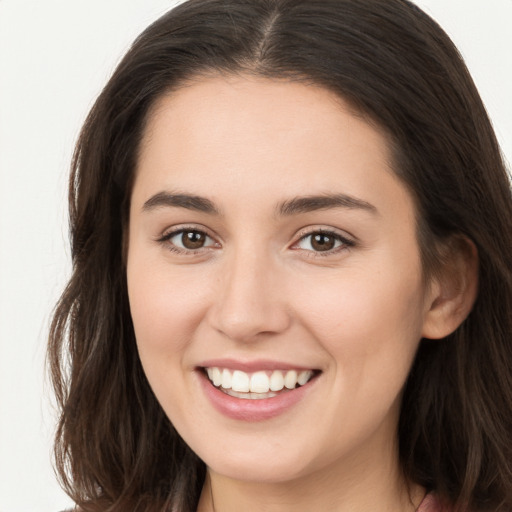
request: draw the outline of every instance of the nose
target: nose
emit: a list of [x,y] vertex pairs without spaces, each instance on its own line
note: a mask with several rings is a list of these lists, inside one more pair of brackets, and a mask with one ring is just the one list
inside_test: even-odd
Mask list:
[[290,325],[290,316],[287,306],[287,299],[283,281],[283,273],[277,262],[272,262],[270,256],[262,253],[256,254],[250,250],[240,251],[224,261],[222,270],[219,277],[215,295],[209,316],[211,326],[216,330],[231,339],[246,342],[281,333],[285,331]]

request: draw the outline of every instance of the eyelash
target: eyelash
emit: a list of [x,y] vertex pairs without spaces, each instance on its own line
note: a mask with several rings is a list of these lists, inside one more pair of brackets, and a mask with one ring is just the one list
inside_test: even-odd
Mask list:
[[[308,257],[324,257],[331,256],[345,250],[347,250],[355,246],[356,242],[334,231],[323,229],[315,229],[315,230],[300,233],[298,241],[293,244],[291,249],[296,250],[302,250],[306,253]],[[215,240],[204,230],[194,227],[188,227],[184,226],[165,234],[156,240],[157,242],[165,244],[170,251],[182,255],[195,255],[203,252],[211,247],[215,247],[216,243],[209,246],[204,246],[197,249],[185,249],[178,247],[170,241],[173,237],[187,233],[193,233],[201,235],[208,238],[213,241]],[[316,235],[322,235],[328,237],[332,237],[335,241],[341,244],[337,247],[324,251],[317,251],[297,248],[297,246],[306,239]]]
[[313,230],[300,233],[298,241],[293,244],[292,249],[297,250],[301,250],[300,248],[294,249],[296,247],[303,241],[310,237],[317,235],[321,235],[333,238],[335,242],[339,242],[340,246],[324,251],[317,251],[304,249],[304,250],[308,257],[328,257],[349,249],[355,246],[356,242],[334,231],[325,229],[315,229]]
[[[188,233],[195,233],[206,237],[212,240],[215,240],[204,230],[200,229],[196,227],[188,227],[184,226],[174,230],[168,233],[164,233],[157,241],[158,242],[164,244],[170,251],[178,254],[191,255],[198,254],[212,246],[201,247],[197,249],[183,249],[170,242],[171,239],[181,234]],[[213,247],[215,244],[212,244]]]

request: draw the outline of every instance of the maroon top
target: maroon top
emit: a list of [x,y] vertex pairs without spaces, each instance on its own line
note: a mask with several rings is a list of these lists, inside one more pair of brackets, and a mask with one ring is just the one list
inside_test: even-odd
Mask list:
[[425,496],[425,497],[418,508],[416,512],[443,512],[439,500],[434,494],[430,493]]

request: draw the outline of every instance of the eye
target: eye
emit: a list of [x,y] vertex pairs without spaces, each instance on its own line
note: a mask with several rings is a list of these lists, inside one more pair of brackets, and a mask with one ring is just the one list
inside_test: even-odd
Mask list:
[[159,241],[169,244],[171,250],[178,252],[196,251],[201,249],[218,245],[214,240],[203,231],[196,229],[183,229],[176,230],[164,235]]
[[332,253],[355,245],[354,242],[336,233],[322,230],[323,231],[318,231],[312,232],[301,237],[299,241],[292,247],[295,248],[320,253]]

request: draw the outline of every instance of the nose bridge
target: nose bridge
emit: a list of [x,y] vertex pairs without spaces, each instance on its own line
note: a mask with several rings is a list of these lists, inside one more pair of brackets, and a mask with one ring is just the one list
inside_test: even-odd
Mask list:
[[251,244],[244,243],[237,247],[233,247],[223,263],[222,274],[219,278],[218,300],[216,300],[213,310],[212,319],[214,327],[230,338],[242,341],[249,341],[261,334],[269,334],[283,332],[289,324],[289,319],[286,309],[286,298],[281,287],[282,279],[280,275],[279,266],[268,249],[256,248]]

